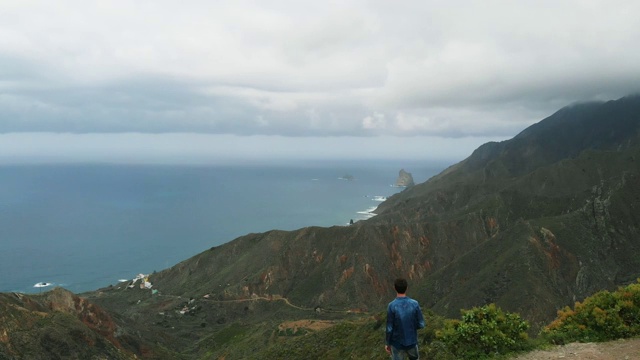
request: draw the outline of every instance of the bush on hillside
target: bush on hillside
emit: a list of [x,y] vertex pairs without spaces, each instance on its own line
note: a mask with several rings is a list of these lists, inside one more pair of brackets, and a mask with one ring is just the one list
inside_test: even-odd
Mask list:
[[446,320],[445,318],[436,314],[430,309],[422,309],[423,314],[425,321],[425,328],[418,331],[420,344],[422,346],[430,344],[437,340],[437,333],[443,329]]
[[542,331],[542,335],[550,342],[556,344],[562,344],[574,342],[604,341],[640,335],[640,278],[636,283],[620,288],[616,292],[601,291],[586,299],[581,303],[577,301],[573,309],[566,307],[559,311],[556,319]]
[[505,354],[525,349],[528,345],[528,337],[526,332],[529,327],[528,322],[522,320],[518,314],[504,312],[494,304],[490,304],[480,307],[476,307],[470,310],[462,310],[462,320],[446,320],[444,329],[438,334],[438,338],[442,341],[457,358],[472,359],[482,359],[498,354]]

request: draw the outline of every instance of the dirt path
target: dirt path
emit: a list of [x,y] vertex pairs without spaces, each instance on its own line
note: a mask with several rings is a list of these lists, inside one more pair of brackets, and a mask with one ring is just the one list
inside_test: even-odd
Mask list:
[[[264,301],[283,301],[287,305],[294,308],[301,310],[308,311],[316,311],[316,308],[307,308],[298,306],[291,303],[287,298],[281,297],[275,297],[271,298],[265,297],[254,297],[250,298],[244,299],[224,300],[220,300],[207,299],[205,300],[209,302],[220,303],[237,303],[241,302]],[[324,309],[324,308],[320,310],[323,312],[339,313],[343,313],[347,314],[353,312],[350,310],[338,310]]]
[[542,351],[536,351],[513,358],[512,360],[544,360],[569,359],[592,360],[636,360],[640,359],[640,338],[619,340],[602,343],[574,343],[555,347],[551,349]]
[[263,301],[281,301],[285,302],[289,306],[301,310],[309,311],[313,311],[313,308],[308,308],[300,307],[289,302],[289,300],[285,298],[281,297],[270,298],[264,297],[251,297],[253,298],[242,299],[224,300],[220,300],[206,299],[206,301],[216,303],[230,303],[249,302],[262,300]]
[[279,331],[284,331],[288,329],[291,329],[295,332],[301,329],[308,329],[314,331],[324,330],[337,324],[337,321],[321,320],[298,320],[294,321],[289,321],[281,323],[278,327]]

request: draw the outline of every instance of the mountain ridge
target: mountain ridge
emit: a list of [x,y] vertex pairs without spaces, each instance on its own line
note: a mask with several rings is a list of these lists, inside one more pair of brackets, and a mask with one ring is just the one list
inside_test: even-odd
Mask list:
[[[537,162],[545,163],[527,174],[519,183],[525,190],[510,190],[509,184],[515,172],[502,163],[513,163],[513,151],[507,145],[504,151],[487,160],[484,168],[476,170],[474,155],[432,179],[393,196],[381,205],[377,217],[350,227],[315,228],[310,227],[290,232],[273,231],[264,234],[241,237],[232,245],[235,250],[223,252],[222,257],[197,257],[198,268],[209,267],[216,273],[228,274],[217,265],[202,265],[209,262],[219,264],[236,258],[236,254],[264,261],[263,267],[253,261],[242,268],[242,275],[222,277],[221,284],[243,284],[227,288],[223,296],[286,296],[298,301],[304,301],[306,306],[346,306],[364,308],[381,307],[392,292],[388,287],[389,279],[404,274],[415,281],[425,278],[433,271],[443,268],[489,239],[498,236],[513,224],[529,229],[527,240],[541,230],[518,224],[520,217],[525,221],[541,217],[560,216],[568,210],[562,206],[581,207],[588,201],[605,201],[599,197],[589,197],[587,193],[600,181],[596,167],[586,176],[590,152],[578,163],[569,156],[558,168],[567,167],[571,174],[559,174],[552,165],[558,162],[543,153]],[[640,98],[634,97],[601,104],[589,104],[590,108],[608,107],[622,103],[626,106],[621,116],[607,119],[607,126],[613,129],[612,134],[596,146],[583,147],[581,151],[593,151],[594,156],[602,149],[608,149],[618,143],[628,141],[628,148],[637,143],[637,116],[633,122],[627,120],[627,107],[640,111]],[[549,196],[548,192],[573,192],[576,183],[563,185],[562,176],[570,176],[581,184],[582,197],[571,200],[564,196]],[[534,201],[527,191],[536,195],[541,209],[519,206],[519,201]],[[617,150],[605,154],[607,160],[615,156],[637,157],[637,149],[625,154]],[[172,276],[170,271],[157,274],[157,280],[160,285]],[[246,243],[253,244],[256,252],[250,256],[248,250],[236,251]],[[575,149],[579,141],[573,141],[565,152],[572,156],[578,153]],[[526,137],[547,135],[550,130],[542,128],[541,132],[529,131]],[[581,106],[565,109],[562,113],[564,118],[577,109],[583,111]],[[522,149],[521,136],[513,139],[514,149]],[[554,115],[540,122],[546,125],[554,119]],[[610,288],[614,283],[606,282],[599,285]],[[587,295],[579,292],[568,296],[582,297]],[[633,161],[633,172],[637,173],[637,163]],[[423,188],[435,195],[425,196]],[[613,162],[626,167],[624,160]],[[590,131],[585,134],[590,137],[598,132]],[[450,192],[438,191],[444,185]],[[173,285],[180,276],[166,283]],[[427,293],[439,293],[431,289],[425,288]],[[551,310],[543,318],[555,315]],[[629,124],[634,125],[634,131],[629,131]],[[193,261],[179,266],[192,265]]]

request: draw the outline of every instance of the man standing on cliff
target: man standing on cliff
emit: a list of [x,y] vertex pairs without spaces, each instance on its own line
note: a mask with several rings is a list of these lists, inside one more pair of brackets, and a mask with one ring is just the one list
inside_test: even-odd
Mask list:
[[395,279],[394,286],[398,296],[388,305],[387,313],[385,350],[390,354],[393,360],[401,360],[407,358],[410,360],[415,360],[419,359],[417,340],[417,330],[425,327],[425,323],[421,309],[418,302],[406,296],[407,282],[404,278]]

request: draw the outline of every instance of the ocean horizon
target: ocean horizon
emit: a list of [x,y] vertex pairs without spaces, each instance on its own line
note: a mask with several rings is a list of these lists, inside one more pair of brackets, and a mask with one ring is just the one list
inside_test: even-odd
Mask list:
[[[350,221],[365,220],[383,199],[403,189],[393,186],[401,168],[411,173],[417,184],[442,171],[447,165],[425,161],[401,162],[386,160],[359,162],[323,162],[302,164],[228,165],[130,165],[106,164],[0,165],[0,228],[2,232],[0,246],[0,292],[36,293],[48,289],[35,284],[60,286],[77,293],[93,290],[133,278],[140,273],[147,274],[168,268],[214,246],[219,246],[245,234],[274,230],[294,230],[309,226],[347,226]],[[345,175],[353,176],[353,180],[344,180]]]

